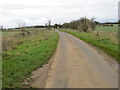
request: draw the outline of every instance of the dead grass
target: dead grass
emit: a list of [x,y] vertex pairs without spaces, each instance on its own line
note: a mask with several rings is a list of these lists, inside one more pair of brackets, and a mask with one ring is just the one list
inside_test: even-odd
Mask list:
[[[40,35],[41,40],[43,37],[47,37],[47,34],[45,35],[42,33],[47,31],[48,30],[43,30],[37,29],[39,30],[34,29],[36,30],[30,29],[29,31],[29,29],[27,30],[31,33],[29,34],[28,35],[25,31],[24,33],[19,31],[19,32],[14,31],[16,32],[12,31],[13,34],[9,35],[8,36],[3,34],[2,39],[2,51],[7,51],[12,49],[16,49],[16,45],[18,45],[30,40],[31,40],[36,37],[33,36],[36,35],[37,35],[42,32],[41,37]],[[3,33],[7,32],[6,33],[10,32],[11,33],[10,31],[6,31]]]

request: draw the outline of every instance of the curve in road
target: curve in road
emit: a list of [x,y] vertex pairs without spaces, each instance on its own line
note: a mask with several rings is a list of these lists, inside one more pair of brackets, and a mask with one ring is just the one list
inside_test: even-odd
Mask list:
[[95,49],[91,47],[87,44],[81,40],[69,34],[63,32],[59,32],[59,36],[60,36],[58,47],[55,55],[53,59],[53,64],[52,62],[51,68],[48,75],[48,79],[46,81],[45,88],[118,88],[118,73],[111,68],[109,64],[105,61],[103,56],[98,53]]

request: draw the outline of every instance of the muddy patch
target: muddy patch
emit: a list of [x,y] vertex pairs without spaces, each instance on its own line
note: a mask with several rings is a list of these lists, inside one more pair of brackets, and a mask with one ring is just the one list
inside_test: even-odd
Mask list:
[[53,60],[51,59],[54,57],[52,57],[47,64],[44,65],[33,72],[30,76],[30,77],[27,78],[23,83],[25,87],[29,87],[38,88],[44,88],[45,83],[48,76],[48,73],[49,71]]

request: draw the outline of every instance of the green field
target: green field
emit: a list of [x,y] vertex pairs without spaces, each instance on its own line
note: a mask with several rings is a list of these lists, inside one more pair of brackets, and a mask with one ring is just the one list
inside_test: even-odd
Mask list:
[[62,30],[60,31],[66,32],[75,36],[81,39],[82,40],[83,40],[101,49],[104,51],[118,60],[118,62],[120,62],[118,58],[118,41],[116,37],[111,37],[110,35],[102,34],[101,33],[98,37],[96,34],[92,33],[79,32],[71,30]]
[[100,26],[101,27],[97,26],[96,27],[96,31],[111,32],[112,33],[118,33],[118,25],[114,24],[112,28],[112,26],[104,26],[106,27]]
[[[11,30],[4,30],[4,31],[0,31],[0,32],[2,32],[2,33],[0,33],[0,35],[2,35],[2,37],[12,36],[18,33],[21,33],[21,30],[20,29],[13,29],[13,30],[12,29]],[[42,29],[41,28],[27,28],[26,30],[28,31],[33,32],[33,31],[41,31]],[[43,30],[44,30],[44,29]]]
[[[32,71],[33,71],[39,67],[40,67],[44,64],[48,62],[49,58],[50,59],[54,52],[57,46],[58,40],[58,33],[54,32],[54,30],[48,31],[49,30],[44,31],[42,30],[35,33],[31,34],[33,35],[27,36],[23,38],[22,37],[16,38],[16,40],[19,40],[23,42],[24,43],[18,44],[16,44],[15,49],[11,49],[6,51],[3,51],[3,62],[2,60],[3,70],[3,87],[21,87],[23,86],[22,83],[26,78],[26,77],[32,73]],[[12,36],[11,38],[13,38]],[[16,42],[15,40],[14,42]]]
[[2,31],[2,37],[4,37],[14,35],[17,33],[21,32],[17,30],[12,30],[10,31]]

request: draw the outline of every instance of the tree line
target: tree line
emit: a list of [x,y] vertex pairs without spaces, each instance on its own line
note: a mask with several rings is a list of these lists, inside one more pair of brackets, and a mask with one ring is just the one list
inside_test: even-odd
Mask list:
[[76,30],[85,32],[95,30],[96,22],[95,23],[95,18],[87,19],[89,18],[84,17],[82,18],[81,18],[77,20],[72,21],[69,23],[65,23],[63,24],[63,28],[76,29]]
[[[45,25],[40,25],[32,26],[28,26],[24,25],[24,23],[18,25],[18,27],[14,28],[10,28],[7,30],[16,29],[21,29],[22,30],[26,28],[48,28],[48,30],[51,30],[51,28],[61,28],[70,29],[74,29],[79,31],[88,32],[86,31],[91,31],[95,30],[96,25],[98,25],[100,27],[101,26],[105,26],[103,27],[108,26],[113,26],[113,24],[119,24],[120,27],[120,20],[117,22],[108,22],[102,23],[95,21],[95,18],[87,19],[89,18],[83,17],[77,20],[74,20],[68,23],[58,24],[57,23],[53,25],[51,25],[51,20],[48,20],[47,24],[46,22]],[[5,27],[4,29],[2,25],[0,28],[0,30],[6,30]],[[20,26],[21,25],[23,26]]]

